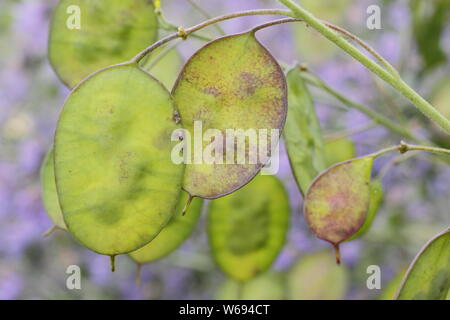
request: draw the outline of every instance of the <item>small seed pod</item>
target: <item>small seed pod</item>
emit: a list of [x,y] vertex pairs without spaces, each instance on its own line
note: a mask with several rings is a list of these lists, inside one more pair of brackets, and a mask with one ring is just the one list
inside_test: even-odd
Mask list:
[[373,157],[363,157],[336,164],[320,174],[312,183],[306,195],[304,205],[304,215],[310,227],[319,238],[329,242],[334,246],[336,253],[336,262],[340,264],[339,244],[347,239],[357,232],[364,223],[369,206],[370,200],[370,184],[371,170],[373,162]]

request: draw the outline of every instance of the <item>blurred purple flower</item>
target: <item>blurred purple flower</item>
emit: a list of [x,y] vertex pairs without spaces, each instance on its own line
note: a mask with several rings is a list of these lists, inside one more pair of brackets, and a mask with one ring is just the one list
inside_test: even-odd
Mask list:
[[105,286],[109,283],[113,274],[111,271],[109,257],[101,255],[89,251],[85,251],[87,256],[85,260],[87,263],[91,281],[97,284]]
[[0,75],[0,121],[2,118],[4,113],[11,108],[19,101],[24,97],[28,89],[28,84],[29,80],[23,70],[17,67],[11,66],[1,70]]
[[408,7],[408,3],[405,1],[395,1],[397,2],[392,2],[389,7],[388,13],[388,17],[387,21],[391,24],[399,31],[404,28],[408,27],[410,22],[410,11]]
[[361,255],[360,253],[361,247],[361,241],[351,241],[345,243],[340,246],[342,261],[345,261],[346,264],[351,265],[358,262]]
[[35,242],[40,237],[40,233],[36,226],[35,222],[31,219],[17,219],[8,223],[4,223],[0,229],[0,243],[2,244],[0,247],[0,252],[3,252],[7,255],[13,256],[22,254],[22,251],[31,243]]
[[393,65],[395,65],[398,63],[400,52],[400,43],[401,41],[399,32],[384,32],[379,36],[375,45],[376,50],[389,62]]
[[23,174],[29,174],[37,171],[40,167],[44,152],[42,143],[35,139],[31,139],[24,142],[20,147],[20,156],[19,154],[20,163],[19,164]]
[[11,273],[3,275],[0,274],[0,300],[10,300],[19,298],[20,295],[22,291],[23,286],[23,282],[19,275],[11,272]]
[[49,20],[46,13],[48,9],[49,5],[44,2],[38,1],[29,1],[27,2],[23,2],[17,3],[13,10],[13,13],[15,17],[14,22],[14,29],[17,35],[15,40],[27,49],[22,51],[24,54],[31,55],[46,55],[47,46],[48,28]]

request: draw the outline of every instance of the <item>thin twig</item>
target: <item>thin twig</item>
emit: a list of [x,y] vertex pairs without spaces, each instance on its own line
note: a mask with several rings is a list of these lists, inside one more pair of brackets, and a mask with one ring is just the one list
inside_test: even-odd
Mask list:
[[378,123],[374,121],[370,121],[370,122],[364,124],[358,127],[350,129],[351,130],[345,130],[333,133],[325,136],[325,140],[326,142],[330,142],[334,141],[354,135],[376,127]]
[[369,157],[376,158],[390,152],[397,151],[401,153],[402,154],[404,154],[410,151],[422,151],[426,152],[446,155],[450,156],[450,150],[448,149],[428,146],[408,144],[401,140],[400,144],[386,148],[371,154],[366,157]]
[[414,141],[420,143],[429,143],[429,142],[419,138],[412,134],[408,129],[404,127],[399,125],[383,115],[363,105],[353,101],[343,95],[332,88],[328,85],[321,79],[315,74],[310,71],[306,71],[302,70],[301,74],[303,79],[309,83],[317,87],[322,89],[331,95],[344,104],[352,108],[354,108],[360,111],[376,122],[384,126],[393,132],[403,137]]
[[394,74],[373,61],[349,42],[309,12],[291,0],[278,0],[283,4],[290,9],[297,18],[302,19],[318,32],[331,41],[372,72],[378,76],[395,89],[411,102],[426,116],[440,127],[446,133],[450,134],[450,121],[399,77],[398,74]]
[[[201,7],[193,0],[188,0],[188,1],[193,8],[195,9],[207,19],[211,19],[213,17]],[[218,34],[224,35],[226,34],[224,30],[222,29],[220,25],[216,24],[214,24],[214,28],[220,33]]]
[[[222,21],[245,16],[262,15],[279,15],[294,18],[290,20],[286,20],[286,22],[301,22],[305,20],[297,18],[290,10],[272,9],[258,9],[256,10],[250,10],[232,13],[212,18],[201,23],[186,29],[179,27],[178,28],[166,20],[160,11],[159,15],[168,30],[178,30],[178,32],[160,40],[147,48],[135,57],[132,61],[138,61],[142,59],[141,55],[145,55],[156,48],[178,37],[184,39],[199,30]],[[332,24],[322,20],[320,21],[327,27],[351,39],[356,42],[373,56],[381,64],[390,72],[394,75],[396,74],[395,69],[379,54],[369,45],[352,33],[338,26]],[[270,23],[267,25],[275,25]]]

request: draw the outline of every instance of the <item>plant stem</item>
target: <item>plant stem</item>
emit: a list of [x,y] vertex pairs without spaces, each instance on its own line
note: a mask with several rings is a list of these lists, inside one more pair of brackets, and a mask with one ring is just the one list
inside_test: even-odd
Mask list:
[[409,151],[422,151],[431,153],[442,154],[450,156],[450,150],[448,149],[428,146],[416,145],[408,144],[402,141],[401,141],[399,145],[394,146],[386,148],[371,154],[367,156],[370,157],[376,158],[390,152],[397,151],[398,151],[402,154],[403,154]]
[[354,135],[376,127],[379,124],[374,121],[371,121],[358,127],[329,134],[325,136],[325,140],[326,142],[330,142],[334,141]]
[[[193,0],[188,0],[188,1],[193,8],[195,9],[202,15],[207,19],[211,19],[213,17],[207,12]],[[214,27],[221,35],[225,35],[225,31],[217,24],[215,24]]]
[[131,62],[138,62],[146,55],[158,47],[166,43],[178,38],[186,39],[188,36],[197,31],[215,23],[239,17],[247,16],[260,15],[273,15],[292,16],[292,12],[290,10],[272,9],[260,9],[256,10],[250,10],[238,12],[227,14],[210,19],[189,28],[185,29],[181,27],[178,28],[178,32],[167,36],[159,40],[148,47],[139,53],[133,58],[132,57]]
[[285,19],[280,19],[268,22],[257,26],[250,31],[254,33],[260,30],[268,27],[273,26],[280,24],[292,22],[297,22],[301,20],[294,18],[283,18]]
[[[154,3],[155,5],[155,12],[158,18],[159,26],[159,28],[168,31],[177,31],[178,27],[173,24],[166,19],[160,6],[161,4],[159,0],[157,4],[156,0]],[[207,37],[200,35],[194,34],[192,36],[200,40],[206,41],[210,41],[211,39]]]
[[365,114],[370,118],[376,122],[384,126],[393,132],[401,136],[409,139],[419,143],[429,143],[415,136],[408,130],[404,127],[399,125],[383,115],[363,105],[353,101],[346,97],[329,86],[322,80],[316,75],[309,71],[302,70],[302,76],[304,80],[313,85],[322,89],[331,95],[344,104],[348,106],[356,109]]
[[430,104],[416,92],[411,88],[396,74],[394,74],[386,70],[365,55],[350,43],[328,27],[325,24],[303,8],[291,0],[278,0],[287,7],[292,10],[296,17],[305,21],[309,25],[338,46],[362,64],[367,68],[386,82],[408,99],[425,115],[433,121],[445,131],[445,132],[450,133],[450,121],[447,119]]
[[398,151],[399,149],[399,145],[395,145],[397,146],[393,146],[386,148],[380,150],[371,154],[367,155],[367,157],[377,158],[383,155],[394,151]]
[[442,154],[450,156],[450,150],[448,149],[435,147],[418,145],[413,145],[402,142],[399,147],[399,151],[402,153],[405,153],[409,151],[422,151],[431,153]]
[[164,44],[176,39],[179,37],[179,33],[174,33],[159,40],[154,43],[139,53],[133,58],[129,61],[131,62],[138,63],[149,53],[155,49],[163,45]]
[[[166,20],[163,15],[160,9],[156,10],[162,25],[165,30],[178,30],[177,34],[170,35],[153,44],[135,57],[132,61],[138,61],[142,59],[141,54],[144,54],[144,56],[156,48],[178,37],[184,39],[199,30],[210,25],[226,20],[245,16],[262,15],[276,15],[287,16],[295,19],[285,22],[293,22],[297,21],[302,22],[303,20],[295,17],[291,10],[273,9],[259,9],[243,11],[224,15],[209,19],[195,26],[185,29],[181,27],[177,27]],[[365,42],[345,29],[324,21],[321,21],[324,25],[355,41],[389,70],[395,74],[397,74],[395,70],[387,61]],[[208,41],[209,39],[202,36],[197,36],[197,38]]]
[[368,52],[377,60],[393,75],[397,77],[399,77],[398,71],[385,59],[374,49],[368,44],[364,41],[358,37],[354,35],[348,31],[340,27],[333,25],[324,23],[324,21],[321,22],[325,24],[325,25],[334,30],[339,32],[340,33],[356,42]]
[[162,59],[173,50],[175,50],[175,49],[178,44],[179,43],[175,43],[172,45],[167,47],[153,59],[150,64],[146,66],[147,63],[149,59],[147,57],[142,63],[142,65],[149,71],[155,66],[156,66],[161,59]]

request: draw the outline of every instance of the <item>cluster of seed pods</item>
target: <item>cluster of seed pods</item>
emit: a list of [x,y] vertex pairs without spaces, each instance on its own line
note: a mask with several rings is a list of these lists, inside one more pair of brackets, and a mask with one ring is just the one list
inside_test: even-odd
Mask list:
[[[56,227],[66,230],[82,245],[100,254],[112,256],[127,254],[139,265],[164,257],[179,247],[195,229],[204,207],[204,199],[212,199],[208,209],[207,229],[213,258],[226,274],[240,282],[251,280],[269,268],[281,250],[288,232],[290,211],[288,197],[281,182],[274,176],[256,176],[267,162],[260,159],[254,163],[226,163],[227,146],[215,153],[224,163],[175,163],[171,158],[174,146],[171,135],[182,128],[187,133],[195,136],[195,123],[200,121],[204,130],[276,130],[282,132],[294,177],[304,198],[304,216],[312,231],[320,238],[331,243],[336,251],[336,261],[340,263],[339,244],[362,235],[370,227],[383,197],[383,189],[379,179],[370,182],[374,156],[355,158],[352,142],[344,139],[330,143],[324,143],[312,99],[302,78],[300,68],[295,67],[285,74],[271,54],[255,37],[256,30],[227,36],[211,41],[201,48],[186,62],[177,76],[177,66],[181,66],[181,59],[176,51],[160,56],[162,50],[157,49],[138,62],[132,58],[158,37],[158,20],[151,2],[144,0],[107,1],[61,0],[55,9],[49,35],[49,60],[60,79],[72,90],[64,103],[56,128],[53,145],[42,165],[41,176],[44,203],[49,216]],[[84,16],[79,31],[66,27],[68,6],[77,6]],[[306,260],[295,272],[308,277]],[[251,158],[255,150],[245,149],[245,159]],[[418,261],[410,273],[415,275],[421,267]],[[400,296],[406,295],[410,283],[406,282]],[[202,150],[212,141],[201,139]],[[329,270],[343,279],[342,270]],[[189,141],[183,150],[194,148],[193,141]],[[296,295],[298,291],[292,283],[290,290]],[[320,253],[314,260],[326,261]],[[448,231],[441,239],[448,238]],[[228,146],[225,138],[221,143]]]

